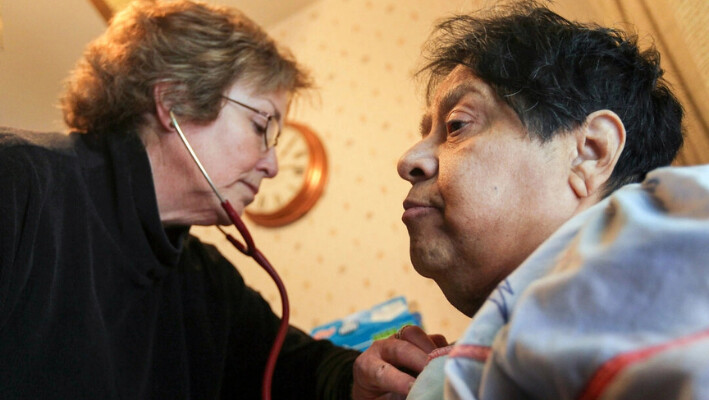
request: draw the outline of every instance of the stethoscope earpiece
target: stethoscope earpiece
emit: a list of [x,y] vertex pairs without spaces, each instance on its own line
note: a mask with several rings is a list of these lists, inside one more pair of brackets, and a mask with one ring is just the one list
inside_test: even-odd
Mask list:
[[170,126],[174,129],[176,129],[176,124],[177,124],[175,116],[171,108],[169,111],[170,122]]

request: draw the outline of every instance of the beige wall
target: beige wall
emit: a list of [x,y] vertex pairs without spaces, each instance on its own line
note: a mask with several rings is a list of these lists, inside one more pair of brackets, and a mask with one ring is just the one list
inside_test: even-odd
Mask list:
[[3,47],[0,51],[0,125],[45,131],[64,131],[61,113],[58,108],[58,97],[62,89],[62,82],[73,67],[77,58],[80,57],[86,44],[105,29],[105,22],[97,12],[93,10],[89,0],[0,0],[3,22]]

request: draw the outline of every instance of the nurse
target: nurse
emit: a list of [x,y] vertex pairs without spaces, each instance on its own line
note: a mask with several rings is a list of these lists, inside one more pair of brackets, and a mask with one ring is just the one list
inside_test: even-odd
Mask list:
[[[280,321],[260,295],[245,285],[239,273],[216,249],[189,235],[190,225],[231,224],[228,217],[180,139],[175,126],[179,125],[217,187],[239,215],[257,194],[262,180],[276,176],[278,168],[274,147],[290,103],[297,94],[312,85],[309,77],[286,50],[280,48],[257,25],[236,10],[183,0],[134,3],[113,19],[106,33],[90,44],[71,76],[61,103],[70,135],[29,132],[6,128],[0,129],[0,361],[0,399],[62,399],[77,398],[175,399],[258,398],[267,357]],[[326,341],[315,341],[295,327],[290,327],[274,373],[273,397],[280,399],[347,398],[352,382],[351,366],[357,353],[337,347]]]

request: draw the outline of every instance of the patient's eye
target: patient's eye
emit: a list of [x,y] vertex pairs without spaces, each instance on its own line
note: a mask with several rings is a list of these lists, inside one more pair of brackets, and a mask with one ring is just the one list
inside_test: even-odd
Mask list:
[[447,136],[455,136],[459,134],[467,125],[474,121],[473,116],[468,112],[457,110],[452,110],[448,115],[445,122],[446,132]]
[[466,123],[464,121],[458,120],[451,120],[446,122],[446,131],[448,135],[452,135],[457,133],[458,131],[464,127]]

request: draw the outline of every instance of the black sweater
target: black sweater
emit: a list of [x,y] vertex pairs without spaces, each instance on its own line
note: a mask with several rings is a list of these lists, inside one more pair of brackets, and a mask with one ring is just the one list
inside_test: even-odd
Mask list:
[[[188,227],[165,230],[160,222],[147,153],[136,135],[60,134],[39,134],[0,128],[0,399],[258,399],[266,358],[280,321],[260,295],[246,286],[238,271],[212,246],[206,245],[188,234]],[[326,341],[315,341],[297,329],[291,328],[277,365],[273,388],[273,399],[347,398],[351,382],[351,365],[357,353],[337,347]]]

